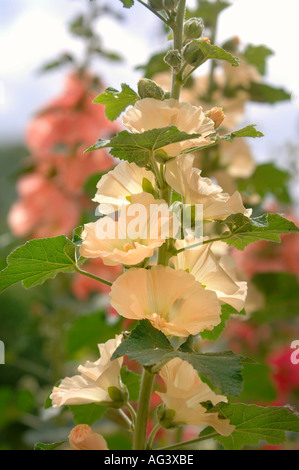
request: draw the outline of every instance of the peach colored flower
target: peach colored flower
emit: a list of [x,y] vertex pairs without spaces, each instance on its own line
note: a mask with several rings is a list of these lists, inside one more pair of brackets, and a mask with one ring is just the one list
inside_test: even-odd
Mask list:
[[153,173],[138,166],[134,163],[130,163],[126,161],[122,161],[111,171],[100,179],[97,185],[97,192],[93,201],[100,203],[99,210],[104,213],[108,212],[103,208],[103,204],[109,204],[116,208],[121,205],[125,204],[129,204],[128,196],[142,193],[144,191],[143,186],[144,180],[148,180],[155,188],[155,179]]
[[142,269],[131,269],[119,277],[112,286],[110,294],[111,304],[122,317],[137,320],[148,319],[154,327],[169,335],[184,336],[194,335],[206,330],[210,330],[220,323],[220,317],[221,311],[219,302],[215,293],[200,286],[193,276],[182,270],[176,270],[163,266],[153,266],[150,270]]
[[160,371],[159,374],[162,378],[166,386],[166,393],[158,392],[164,403],[167,409],[175,411],[173,422],[193,425],[198,427],[205,426],[212,426],[219,434],[227,436],[231,434],[235,428],[227,419],[220,419],[217,413],[208,413],[201,404],[210,400],[214,406],[221,402],[227,402],[226,396],[216,395],[199,377],[197,373],[191,364],[178,358],[170,360]]
[[232,214],[241,213],[247,216],[251,216],[252,210],[244,207],[240,193],[236,191],[232,196],[223,192],[222,188],[214,183],[208,178],[201,176],[201,170],[193,166],[195,157],[191,155],[181,155],[174,160],[167,163],[165,176],[168,183],[173,189],[183,197],[185,204],[203,204],[203,214],[204,220],[223,220]]
[[209,136],[215,133],[214,122],[206,116],[202,108],[194,106],[188,103],[180,103],[176,100],[172,99],[168,99],[163,101],[156,100],[152,98],[145,98],[137,102],[133,107],[129,108],[123,117],[123,122],[124,126],[134,133],[140,133],[151,129],[166,127],[172,125],[176,126],[179,130],[191,134],[200,134],[201,137],[181,142],[168,145],[163,148],[170,157],[179,155],[182,151],[195,146],[203,146],[210,143]]
[[113,339],[109,340],[105,343],[98,345],[100,353],[100,359],[95,362],[87,362],[84,367],[81,365],[77,368],[81,375],[77,375],[70,378],[65,378],[58,387],[54,387],[53,391],[50,397],[54,408],[66,405],[75,405],[93,403],[112,402],[108,392],[109,387],[122,388],[120,377],[120,372],[123,362],[123,358],[116,359],[111,362],[111,358],[114,352],[120,344],[122,340],[122,335],[118,335]]
[[[165,241],[163,234],[165,225],[170,224],[171,216],[165,201],[161,200],[156,200],[150,193],[142,193],[140,194],[131,196],[131,204],[122,207],[122,210],[117,221],[112,221],[109,216],[100,219],[95,223],[90,223],[85,225],[82,235],[82,245],[80,249],[80,254],[87,258],[102,258],[104,264],[112,266],[120,264],[127,265],[137,265],[146,258],[150,258],[154,253],[156,249],[162,245]],[[157,216],[154,218],[153,211],[154,206],[157,211]],[[135,225],[138,222],[138,228],[135,239]],[[136,213],[133,205],[135,205],[137,212]],[[138,206],[143,211],[139,212]],[[138,221],[134,222],[137,216]]]
[[[175,257],[170,259],[176,269],[182,269],[193,275],[195,279],[208,289],[214,291],[221,302],[229,304],[239,311],[244,307],[247,291],[247,286],[246,282],[237,281],[236,270],[236,264],[233,258],[229,255],[223,256],[218,259],[212,251],[212,247],[208,244],[205,244],[200,247],[192,250],[188,249],[180,253]],[[183,242],[177,242],[177,247],[181,248],[188,245]]]
[[72,450],[81,450],[79,451],[86,450],[109,450],[106,441],[103,436],[92,431],[91,427],[85,424],[81,424],[73,428],[69,436],[69,442]]

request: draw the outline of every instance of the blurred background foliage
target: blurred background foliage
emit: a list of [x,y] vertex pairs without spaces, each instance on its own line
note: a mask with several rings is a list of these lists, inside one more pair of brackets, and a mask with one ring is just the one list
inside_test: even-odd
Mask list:
[[[108,155],[94,156],[94,164],[82,177],[83,150],[97,138],[117,131],[121,124],[109,124],[98,104],[95,112],[90,109],[91,99],[102,91],[101,78],[92,73],[93,60],[122,61],[118,52],[104,49],[94,21],[100,15],[112,15],[115,21],[120,21],[122,8],[111,10],[109,2],[86,2],[82,0],[82,12],[69,23],[70,34],[80,37],[85,48],[83,61],[67,51],[40,66],[44,73],[63,66],[70,82],[59,97],[48,104],[32,118],[25,144],[6,144],[0,148],[0,204],[1,210],[0,267],[6,266],[6,256],[30,237],[34,237],[45,221],[44,214],[52,203],[51,193],[44,190],[45,185],[62,191],[67,200],[75,203],[77,225],[94,219],[94,206],[88,202],[93,195],[100,175],[115,165]],[[29,291],[15,285],[0,296],[0,338],[6,345],[6,365],[0,365],[0,449],[32,449],[35,442],[63,441],[74,424],[71,410],[55,411],[44,404],[54,384],[64,376],[73,375],[78,363],[98,358],[97,343],[103,342],[122,330],[123,325],[108,306],[107,293],[88,280],[60,274],[56,279]],[[261,241],[235,254],[241,276],[250,283],[246,318],[230,320],[217,345],[254,358],[258,364],[246,364],[244,371],[245,387],[239,400],[246,403],[292,405],[299,410],[299,367],[290,362],[290,343],[299,337],[298,307],[299,235],[282,236],[281,246]],[[207,76],[199,76],[190,82],[182,99],[205,107],[222,106],[228,118],[226,130],[233,131],[246,116],[245,104],[249,102],[274,104],[290,99],[290,92],[266,81],[267,59],[274,53],[264,45],[242,45],[237,37],[229,38],[222,46],[241,58],[242,64],[239,71],[213,65]],[[296,147],[283,150],[290,169],[278,168],[274,162],[256,164],[248,146],[244,143],[233,151],[234,143],[208,149],[198,156],[198,164],[205,176],[213,177],[231,194],[236,188],[242,193],[245,203],[254,209],[255,215],[271,210],[281,212],[296,222],[294,204],[289,188],[290,179],[296,177],[297,159]],[[83,422],[93,424],[104,413],[104,417],[99,424],[110,448],[127,449],[131,446],[125,424],[116,413],[92,406],[73,410],[76,424]],[[188,16],[204,17],[206,35],[211,38],[216,36],[217,17],[230,3],[222,1],[197,0],[196,10],[188,11]],[[157,81],[161,86],[168,87],[169,77],[163,53],[152,56],[147,64],[138,68],[140,73]],[[114,277],[119,273],[93,261],[88,268],[99,275]],[[33,216],[26,204],[28,193],[32,201],[42,204],[42,217]],[[138,391],[138,380],[134,374],[127,374],[127,382],[134,397]],[[51,235],[72,232],[55,221]],[[72,131],[73,119],[80,120],[80,140]],[[65,183],[71,174],[76,182],[65,195]],[[290,436],[288,447],[296,448],[299,444]],[[44,134],[43,117],[50,123],[49,130]],[[204,348],[211,351],[213,344],[205,341]],[[47,139],[55,143],[45,151]],[[60,135],[70,137],[61,143]],[[28,221],[26,231],[22,224],[24,220]],[[22,214],[20,226],[17,215]],[[93,122],[94,132],[89,134]],[[161,443],[165,437],[161,431]],[[131,369],[138,371],[131,363]]]

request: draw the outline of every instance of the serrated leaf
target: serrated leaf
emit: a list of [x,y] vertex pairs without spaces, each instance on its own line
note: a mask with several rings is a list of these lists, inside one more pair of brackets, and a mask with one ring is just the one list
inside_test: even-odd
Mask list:
[[265,135],[261,132],[256,130],[256,125],[249,125],[239,130],[232,132],[232,133],[221,136],[221,140],[225,140],[229,142],[231,142],[236,138],[246,137],[257,138],[262,137]]
[[240,250],[244,250],[245,247],[254,242],[261,240],[266,240],[280,243],[280,234],[285,234],[299,232],[299,230],[294,223],[284,218],[278,214],[265,214],[259,217],[250,219],[241,214],[236,214],[231,216],[223,222],[230,226],[231,234],[226,232],[222,235],[229,237],[223,239],[229,246],[233,246]]
[[178,357],[190,363],[197,371],[201,377],[214,386],[220,388],[225,394],[233,396],[238,396],[242,389],[242,361],[244,360],[230,351],[226,351],[217,353],[198,353],[192,350],[188,341],[178,349],[175,349],[165,335],[160,331],[154,328],[148,320],[142,320],[132,332],[128,339],[124,340],[114,353],[111,359],[111,361],[126,354],[130,359],[137,361],[144,366],[152,366],[160,362],[165,363],[176,357]]
[[140,166],[145,166],[148,162],[151,153],[170,144],[198,138],[200,134],[191,134],[191,135],[179,130],[174,126],[167,126],[167,127],[149,130],[142,133],[131,133],[127,131],[123,131],[109,141],[100,139],[97,143],[88,149],[87,152],[103,148],[112,147],[110,152],[114,157],[132,162],[134,162]]
[[129,85],[123,83],[121,86],[123,90],[120,92],[112,88],[106,88],[105,92],[96,97],[93,102],[99,104],[105,105],[105,113],[108,119],[112,121],[118,118],[121,113],[129,106],[135,104],[140,98],[136,92],[129,87]]
[[59,442],[50,444],[46,444],[40,443],[35,444],[34,449],[34,450],[39,451],[49,451],[54,450],[61,446],[61,445],[65,444],[66,441],[63,441]]
[[249,64],[256,66],[256,67],[261,75],[265,75],[266,69],[266,59],[270,56],[274,54],[272,50],[267,47],[262,45],[258,46],[253,45],[249,44],[245,50],[244,53],[244,57]]
[[223,61],[229,62],[232,66],[237,67],[239,66],[240,62],[240,60],[236,57],[235,57],[230,53],[226,51],[220,47],[215,45],[211,45],[209,49],[208,55],[208,59],[225,60]]
[[68,406],[69,410],[72,412],[74,421],[76,425],[82,424],[86,424],[92,426],[95,422],[99,420],[106,411],[107,407],[98,404],[92,403],[91,404],[77,405],[72,405]]
[[278,445],[286,441],[285,431],[299,432],[299,416],[288,409],[283,407],[262,407],[254,405],[220,403],[208,412],[210,413],[214,411],[224,418],[229,419],[231,424],[235,426],[235,429],[230,436],[227,437],[218,435],[214,437],[228,450],[240,450],[247,446],[257,446],[261,441],[265,441],[269,444]]
[[134,4],[134,0],[120,0],[123,5],[124,8],[131,8]]
[[0,272],[0,292],[17,283],[22,282],[25,288],[29,288],[41,284],[48,279],[53,278],[60,272],[68,273],[73,272],[76,265],[75,252],[76,246],[65,236],[60,236],[56,237],[43,239],[35,239],[28,242],[15,250],[8,256],[7,260],[8,266]]
[[250,86],[247,90],[250,96],[250,100],[255,102],[268,103],[273,104],[280,101],[291,100],[291,94],[285,90],[281,88],[276,88],[271,86],[264,83],[251,82]]
[[224,305],[222,305],[221,310],[222,310],[221,317],[221,323],[214,328],[213,330],[209,331],[205,331],[200,334],[203,340],[204,339],[208,340],[213,341],[217,340],[225,328],[227,322],[232,314],[237,315],[246,315],[244,308],[240,313],[231,306],[227,304]]

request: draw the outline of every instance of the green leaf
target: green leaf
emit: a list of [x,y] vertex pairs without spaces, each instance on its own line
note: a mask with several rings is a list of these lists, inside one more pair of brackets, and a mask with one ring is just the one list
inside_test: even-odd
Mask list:
[[129,106],[135,104],[140,98],[137,93],[133,90],[126,84],[121,84],[122,90],[121,92],[113,88],[106,88],[105,92],[96,97],[93,102],[99,104],[106,105],[105,112],[108,119],[112,121],[118,118],[121,113]]
[[66,441],[63,441],[59,442],[50,444],[46,444],[40,443],[35,444],[34,449],[36,451],[49,451],[54,450],[61,446],[61,445],[65,444]]
[[261,441],[265,441],[269,444],[278,445],[286,441],[285,431],[295,432],[299,433],[299,416],[288,409],[283,407],[262,407],[254,405],[220,403],[208,412],[215,412],[224,418],[230,420],[230,423],[236,427],[230,436],[225,437],[219,435],[215,437],[227,450],[240,450],[247,446],[257,446]]
[[68,273],[73,272],[76,265],[75,252],[76,247],[66,236],[58,236],[58,237],[42,239],[35,239],[28,242],[24,245],[19,247],[8,256],[7,260],[8,266],[0,272],[0,292],[17,283],[22,282],[25,288],[29,288],[41,284],[48,279],[53,278],[60,272]]
[[208,45],[206,47],[207,58],[210,59],[223,60],[230,63],[233,67],[238,67],[240,63],[240,60],[236,57],[235,57],[230,53],[226,51],[220,47],[215,45],[211,45],[207,43],[202,43],[202,45],[204,44]]
[[231,232],[226,232],[222,235],[229,237],[222,239],[230,246],[235,246],[237,249],[242,250],[251,243],[261,240],[267,240],[279,243],[281,234],[285,234],[298,232],[299,230],[294,223],[284,218],[278,214],[265,214],[259,217],[250,219],[241,214],[234,214],[224,221],[230,228]]
[[244,53],[244,57],[249,64],[256,66],[256,67],[261,75],[265,75],[266,69],[266,59],[270,56],[274,54],[272,50],[263,45],[257,46],[250,44],[249,44],[245,50]]
[[238,400],[247,403],[257,403],[266,405],[273,402],[277,398],[277,394],[270,375],[271,369],[265,364],[243,364],[244,367],[242,372],[244,383],[243,390]]
[[129,397],[130,401],[137,402],[139,397],[139,395],[140,383],[141,379],[140,375],[136,374],[125,367],[124,366],[121,370],[121,379],[123,383],[127,388],[129,393]]
[[142,320],[132,332],[128,339],[124,340],[114,353],[111,359],[113,360],[126,354],[131,360],[135,360],[145,366],[152,366],[161,362],[161,366],[176,357],[178,357],[190,363],[197,371],[201,377],[216,387],[219,387],[225,394],[233,396],[238,396],[242,389],[242,359],[230,351],[226,351],[217,353],[198,353],[192,350],[188,341],[178,349],[175,349],[165,335],[160,331],[154,328],[148,320]]
[[288,183],[290,179],[290,174],[286,171],[278,168],[272,163],[268,163],[257,166],[257,167],[253,175],[248,179],[238,181],[238,188],[242,193],[243,191],[250,195],[259,194],[263,200],[265,196],[271,194],[275,196],[280,201],[286,203],[290,203],[290,196],[288,192]]
[[161,148],[170,144],[184,141],[196,138],[200,136],[199,134],[194,134],[190,135],[184,132],[180,131],[174,126],[170,126],[162,128],[149,130],[142,133],[130,133],[127,131],[123,131],[109,141],[100,139],[97,143],[88,149],[87,152],[103,148],[112,147],[110,152],[114,157],[133,162],[134,162],[140,166],[145,166],[148,162],[151,153]]
[[134,4],[134,0],[120,0],[122,3],[124,8],[131,8]]
[[103,414],[107,411],[107,407],[98,404],[92,403],[91,404],[77,405],[71,405],[68,407],[72,413],[74,421],[76,425],[82,424],[86,424],[91,426],[102,417]]
[[258,324],[295,318],[298,316],[299,304],[299,296],[298,298],[299,285],[298,280],[296,275],[288,273],[261,273],[254,276],[253,281],[259,291],[261,291],[265,298],[265,305],[252,315],[252,320]]
[[246,137],[256,138],[258,137],[262,137],[265,135],[261,132],[256,130],[256,125],[249,125],[239,130],[232,132],[232,133],[221,136],[221,140],[225,140],[229,142],[232,142],[235,138]]
[[74,58],[71,54],[67,53],[66,53],[64,54],[63,54],[55,60],[48,62],[41,67],[39,71],[41,73],[43,73],[48,71],[53,70],[67,64],[74,63]]
[[276,88],[266,84],[262,83],[251,82],[250,86],[247,90],[250,96],[250,100],[255,102],[268,103],[273,104],[280,101],[291,100],[291,94],[283,89],[281,88]]
[[71,325],[67,333],[67,350],[69,355],[72,356],[82,349],[95,352],[97,344],[106,342],[110,338],[116,334],[120,333],[120,328],[119,324],[111,325],[107,325],[106,314],[101,311],[91,314],[82,316],[75,320]]
[[237,315],[246,315],[244,308],[240,313],[231,306],[227,304],[221,306],[222,313],[221,316],[221,323],[214,328],[213,330],[209,331],[205,331],[199,335],[203,338],[201,339],[206,339],[212,341],[214,341],[218,339],[221,334],[224,330],[227,322],[232,314]]

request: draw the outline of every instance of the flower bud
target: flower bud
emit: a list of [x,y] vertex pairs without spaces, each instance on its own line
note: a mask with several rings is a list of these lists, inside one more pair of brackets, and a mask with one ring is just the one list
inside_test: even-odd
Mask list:
[[168,64],[171,67],[175,69],[180,69],[182,64],[182,59],[180,54],[178,50],[169,50],[165,56],[164,58],[164,62]]
[[200,37],[202,35],[204,27],[203,19],[201,18],[190,18],[189,20],[185,22],[184,27],[184,34],[186,38],[187,39],[196,39]]
[[174,417],[175,415],[175,411],[170,409],[166,409],[164,404],[160,406],[157,411],[157,415],[159,422],[160,425],[166,429],[168,429],[172,427],[174,427],[173,422]]
[[163,0],[148,0],[148,3],[151,8],[158,11],[164,9],[164,4]]
[[155,152],[154,156],[157,162],[163,164],[168,161],[171,157],[169,157],[165,150],[161,149],[160,149]]
[[145,79],[140,79],[138,83],[138,91],[139,95],[142,99],[147,98],[153,98],[159,100],[163,100],[164,96],[164,92],[160,86],[156,84],[153,80],[147,79],[143,78]]
[[80,424],[73,428],[69,436],[69,440],[72,450],[108,450],[107,442],[105,440],[101,435],[93,432],[89,425],[84,424]]
[[205,40],[197,40],[195,39],[185,45],[183,51],[183,57],[187,64],[188,64],[194,67],[199,65],[206,59],[207,55],[207,44]]
[[113,403],[108,405],[114,408],[120,408],[124,406],[127,402],[129,397],[128,394],[127,390],[123,389],[121,390],[116,387],[109,387],[108,390],[109,397],[110,397]]
[[164,0],[164,9],[170,11],[175,10],[179,2],[179,0]]
[[223,114],[223,109],[218,107],[214,107],[206,113],[206,116],[210,118],[215,124],[215,129],[216,129],[220,126],[223,121],[225,117],[224,112]]

